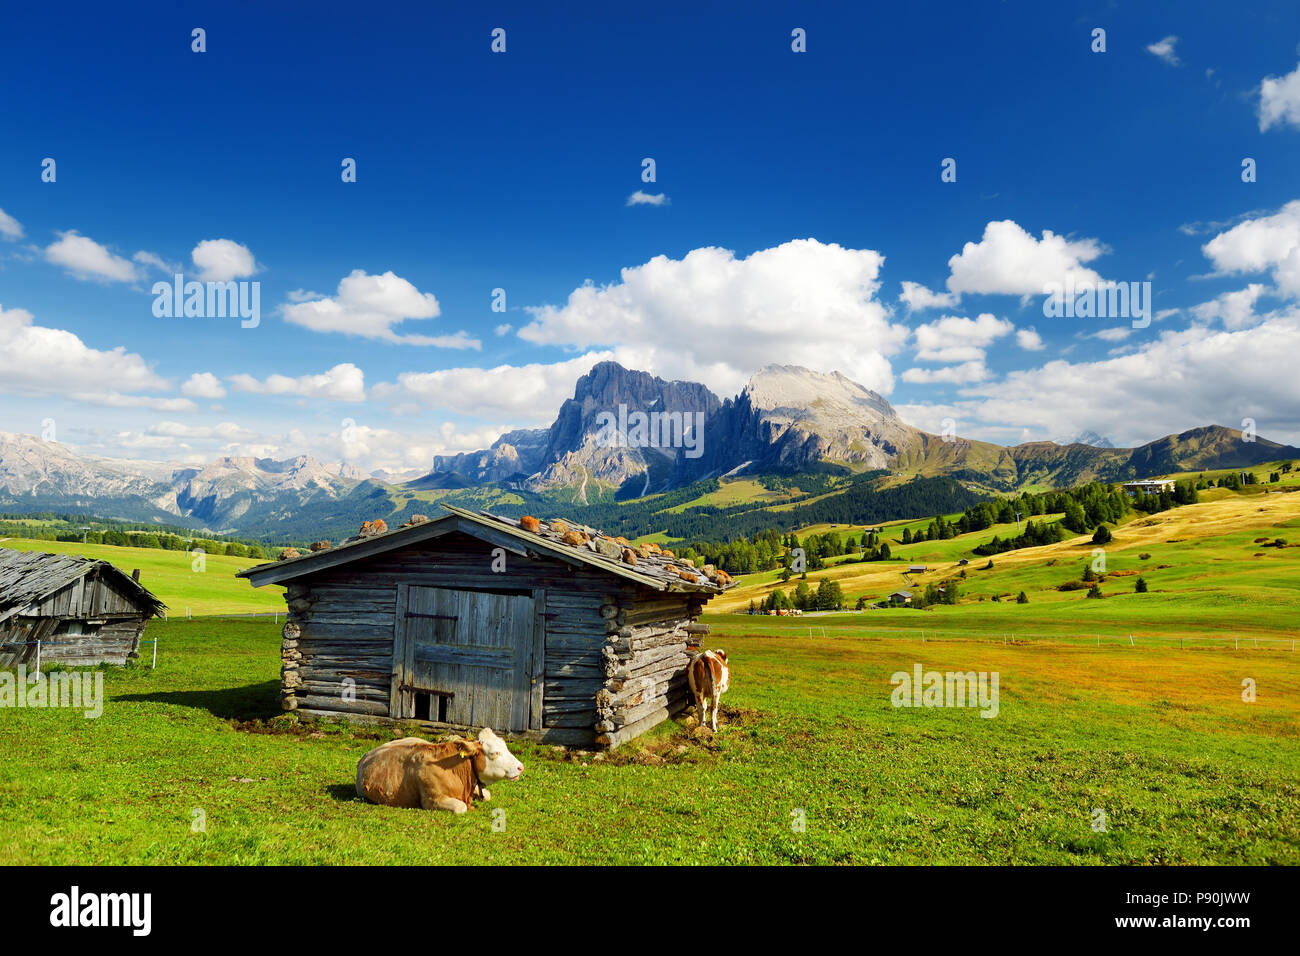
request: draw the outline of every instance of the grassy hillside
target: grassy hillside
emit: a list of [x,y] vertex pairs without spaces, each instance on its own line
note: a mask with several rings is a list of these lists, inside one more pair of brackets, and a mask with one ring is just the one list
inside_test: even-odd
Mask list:
[[[991,635],[1007,633],[1065,635],[1138,633],[1175,640],[1181,635],[1229,640],[1235,635],[1264,635],[1290,641],[1300,617],[1300,494],[1290,482],[1281,486],[1257,486],[1248,493],[1206,493],[1202,502],[1146,517],[1140,516],[1114,529],[1114,539],[1105,547],[1105,574],[1100,586],[1104,600],[1086,599],[1084,590],[1060,591],[1056,586],[1079,578],[1094,559],[1091,536],[1080,536],[1052,545],[994,555],[992,570],[983,570],[989,559],[971,555],[971,549],[998,534],[1005,538],[1014,527],[1001,526],[952,539],[891,546],[896,561],[840,564],[807,576],[812,587],[823,576],[839,582],[851,604],[860,594],[878,600],[899,589],[919,590],[928,584],[956,580],[962,596],[960,604],[923,610],[901,609],[875,610],[847,616],[848,626],[869,632],[876,628]],[[774,572],[744,577],[740,586],[709,603],[710,612],[740,610],[778,586],[788,590],[797,580],[783,586]],[[927,564],[925,574],[905,575],[908,564]],[[1147,594],[1133,592],[1138,575],[1150,586]],[[956,563],[961,556],[969,559],[964,580]],[[1024,590],[1028,604],[1009,603]],[[891,542],[898,536],[889,528],[885,535]]]
[[[493,787],[494,799],[463,816],[372,806],[354,799],[356,760],[377,743],[405,732],[275,721],[279,634],[270,621],[159,621],[163,652],[157,672],[136,666],[106,674],[107,705],[97,721],[66,710],[9,710],[0,724],[0,864],[143,863],[283,864],[992,863],[1300,863],[1300,678],[1292,655],[1264,650],[1218,651],[918,642],[853,635],[822,640],[743,633],[745,618],[721,621],[710,640],[730,649],[734,676],[717,737],[695,738],[673,722],[606,758],[521,743],[511,746],[527,768],[522,781]],[[1000,714],[987,720],[971,709],[893,708],[889,675],[918,663],[927,668],[999,672]],[[1258,680],[1258,702],[1242,704],[1238,690],[1243,673]],[[1091,829],[1094,808],[1107,813],[1106,833]],[[791,826],[802,810],[806,832]]]
[[194,615],[284,611],[283,589],[277,586],[254,589],[247,582],[233,577],[237,571],[265,562],[264,560],[210,555],[205,556],[205,571],[193,570],[193,559],[186,552],[13,538],[0,538],[0,548],[74,555],[108,561],[128,574],[134,569],[141,569],[141,583],[161,598],[167,606],[170,617],[184,617],[188,607]]

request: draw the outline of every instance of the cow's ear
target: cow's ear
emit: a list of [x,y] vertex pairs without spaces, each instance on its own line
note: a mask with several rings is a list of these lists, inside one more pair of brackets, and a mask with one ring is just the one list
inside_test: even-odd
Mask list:
[[724,650],[719,650],[715,652],[725,663],[727,660],[727,652]]
[[482,752],[482,745],[476,741],[462,740],[457,741],[458,753],[462,756],[471,757],[476,756]]

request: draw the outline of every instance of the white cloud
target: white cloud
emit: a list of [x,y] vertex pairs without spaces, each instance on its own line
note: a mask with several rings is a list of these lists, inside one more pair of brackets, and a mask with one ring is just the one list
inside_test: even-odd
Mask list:
[[886,394],[895,384],[888,356],[900,350],[909,334],[906,326],[891,323],[888,309],[875,298],[883,255],[802,238],[737,259],[732,251],[714,247],[695,249],[679,260],[660,255],[641,265],[621,269],[619,281],[600,286],[588,283],[574,290],[564,305],[529,308],[534,320],[517,333],[525,342],[581,348],[612,347],[620,363],[668,378],[703,382],[720,395],[735,395],[753,371],[775,360],[828,372],[836,369],[870,388]]
[[511,324],[507,323],[497,325],[494,329],[494,334],[499,337],[507,335],[513,328]]
[[967,384],[982,381],[989,377],[989,372],[982,361],[974,360],[958,365],[949,366],[937,369],[910,368],[903,372],[902,379],[907,382],[915,384]]
[[1099,330],[1086,337],[1094,338],[1106,342],[1116,342],[1125,340],[1132,334],[1132,330],[1131,326],[1116,326]]
[[1087,429],[1110,436],[1119,444],[1134,445],[1200,425],[1217,424],[1236,429],[1244,418],[1255,418],[1264,437],[1289,442],[1300,440],[1300,377],[1293,374],[1294,357],[1300,350],[1300,309],[1246,329],[1221,331],[1205,325],[1167,333],[1129,353],[1095,362],[1052,361],[1036,369],[1011,372],[1002,380],[963,389],[962,415],[953,417],[984,423],[985,428],[1028,428],[1041,437],[1076,434]]
[[120,347],[107,351],[90,348],[73,332],[35,325],[32,314],[22,309],[5,310],[0,306],[0,390],[11,394],[60,395],[89,383],[112,383],[112,390],[82,390],[72,396],[80,401],[117,406],[139,405],[147,408],[169,403],[175,411],[194,406],[186,400],[152,398],[122,393],[170,390],[170,384],[151,370],[142,357]]
[[998,339],[1011,333],[1014,328],[1013,323],[984,312],[974,320],[962,317],[946,316],[934,322],[918,326],[914,333],[918,350],[915,357],[917,361],[975,363],[985,358],[985,348]]
[[1211,261],[1219,274],[1249,273],[1270,270],[1280,295],[1300,299],[1300,200],[1292,200],[1275,214],[1246,220],[1213,238],[1202,247],[1202,251]]
[[1025,329],[1017,330],[1016,335],[1016,341],[1018,346],[1023,349],[1029,351],[1038,351],[1045,348],[1041,335],[1031,328]]
[[638,190],[629,195],[626,201],[627,206],[645,205],[660,206],[669,204],[669,200],[665,193],[652,194],[648,194],[640,190]]
[[433,337],[399,333],[392,327],[409,319],[432,319],[440,315],[440,307],[433,293],[422,293],[411,283],[389,271],[379,275],[369,275],[359,268],[341,280],[335,296],[302,301],[291,295],[291,303],[281,307],[285,320],[318,332],[335,332],[382,340],[393,343],[460,349],[478,349],[482,344],[462,331],[446,336]]
[[931,308],[951,308],[957,304],[961,296],[951,293],[937,293],[919,283],[904,280],[901,284],[902,290],[899,296],[899,300],[907,305],[910,311],[920,311]]
[[58,233],[60,239],[43,250],[47,261],[64,268],[78,278],[128,282],[137,279],[137,271],[130,261],[112,253],[106,248],[88,237],[79,235],[75,230]]
[[181,268],[178,264],[170,263],[156,254],[145,251],[138,251],[132,257],[133,261],[142,265],[152,267],[162,273],[167,274],[175,274],[180,272]]
[[1258,109],[1260,132],[1266,131],[1275,125],[1279,126],[1288,125],[1300,127],[1300,63],[1294,71],[1282,77],[1267,77],[1262,80],[1260,88],[1260,100]]
[[612,352],[588,353],[570,360],[550,364],[502,365],[492,368],[454,368],[428,372],[410,372],[401,374],[396,383],[383,383],[372,389],[374,397],[393,401],[414,403],[420,408],[436,408],[467,416],[503,418],[529,424],[549,424],[565,399],[572,396],[575,381],[600,361],[615,358]]
[[199,242],[192,251],[191,258],[200,271],[199,277],[201,281],[211,281],[222,282],[246,278],[258,272],[257,263],[248,247],[228,239],[210,239]]
[[22,225],[15,219],[0,208],[0,236],[8,240],[17,240],[23,238],[24,232]]
[[1221,320],[1226,329],[1241,329],[1255,324],[1264,318],[1255,313],[1255,304],[1260,297],[1268,291],[1267,287],[1258,283],[1253,283],[1241,290],[1224,293],[1212,300],[1194,307],[1190,310],[1195,318],[1207,322]]
[[348,402],[360,402],[366,400],[363,371],[351,363],[340,363],[324,373],[296,377],[274,374],[261,381],[248,374],[232,375],[228,380],[236,391],[267,395],[290,395],[308,398],[320,398]]
[[193,373],[181,387],[181,392],[186,395],[197,398],[218,399],[225,397],[228,392],[213,373]]
[[183,398],[162,398],[150,396],[132,395],[111,391],[75,391],[70,393],[70,397],[79,402],[90,405],[123,408],[143,408],[163,412],[192,411],[197,407],[193,401]]
[[259,438],[256,433],[233,422],[223,422],[210,426],[188,425],[172,421],[162,421],[146,429],[148,435],[184,439],[215,439],[228,442],[245,442]]
[[1095,239],[1069,240],[1046,229],[1038,240],[1012,220],[988,222],[980,243],[966,242],[961,253],[949,259],[950,275],[946,286],[953,293],[1006,294],[1024,296],[1042,295],[1049,284],[1101,282],[1101,276],[1083,265],[1104,253],[1104,247]]
[[1176,44],[1180,41],[1176,35],[1169,35],[1158,41],[1147,46],[1146,50],[1166,63],[1172,66],[1179,66],[1181,62],[1175,51]]

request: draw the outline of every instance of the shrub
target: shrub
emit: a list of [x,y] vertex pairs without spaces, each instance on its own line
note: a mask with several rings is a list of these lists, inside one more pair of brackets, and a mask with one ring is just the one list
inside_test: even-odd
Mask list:
[[1139,554],[1139,560],[1149,560],[1151,557],[1151,553],[1143,552]]
[[1026,604],[1030,602],[1025,592],[1022,590],[1019,594],[1017,598],[1017,603],[1022,604]]
[[1109,543],[1113,537],[1109,529],[1104,524],[1098,526],[1092,537],[1093,544],[1103,545]]
[[1086,598],[1095,598],[1099,599],[1104,597],[1098,585],[1094,583],[1087,593]]

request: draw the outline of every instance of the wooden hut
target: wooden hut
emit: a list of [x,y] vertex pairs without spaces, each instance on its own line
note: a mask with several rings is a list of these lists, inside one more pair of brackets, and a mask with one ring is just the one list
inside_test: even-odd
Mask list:
[[41,661],[71,665],[124,664],[138,655],[140,641],[148,620],[162,611],[164,604],[138,582],[138,572],[129,576],[108,562],[65,555],[0,549],[0,668],[36,661],[38,641]]
[[652,544],[638,547],[568,521],[513,520],[444,505],[449,514],[434,520],[413,520],[401,528],[349,540],[338,546],[242,570],[253,586],[284,584],[289,613],[282,647],[282,707],[309,716],[381,720],[416,720],[438,729],[486,726],[554,743],[614,747],[682,710],[688,703],[686,664],[707,627],[696,622],[707,600],[730,584],[730,576],[709,566],[697,568]]

